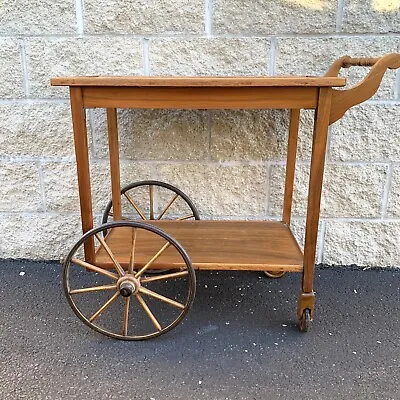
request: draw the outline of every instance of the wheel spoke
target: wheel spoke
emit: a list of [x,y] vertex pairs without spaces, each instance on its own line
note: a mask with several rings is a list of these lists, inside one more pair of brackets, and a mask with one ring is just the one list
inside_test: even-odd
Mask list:
[[116,300],[119,295],[119,293],[118,291],[102,306],[89,318],[89,322],[92,322],[105,310]]
[[147,220],[147,219],[143,213],[130,196],[125,192],[124,195],[129,202],[139,215],[142,219],[143,220]]
[[155,281],[164,280],[174,278],[179,278],[188,275],[188,271],[182,271],[180,272],[172,273],[168,274],[160,275],[152,277],[144,278],[141,279],[141,283],[147,283]]
[[77,294],[93,292],[108,290],[116,289],[117,287],[117,285],[113,284],[115,285],[105,285],[92,287],[88,287],[79,289],[70,290],[69,293],[70,294]]
[[71,262],[73,263],[81,266],[85,268],[101,274],[115,280],[118,280],[119,276],[111,272],[98,267],[94,265],[88,263],[82,260],[77,259],[72,257]]
[[161,295],[146,288],[142,287],[140,287],[139,292],[147,295],[157,299],[171,305],[181,309],[185,309],[185,305],[176,301]]
[[149,189],[150,205],[150,220],[154,220],[154,187],[153,185],[149,185]]
[[168,203],[162,211],[158,217],[157,220],[160,220],[179,196],[180,195],[176,194],[175,195]]
[[160,331],[162,330],[161,326],[151,311],[147,305],[144,300],[138,292],[136,295],[136,297],[139,303],[146,313],[158,331]]
[[125,300],[125,304],[123,322],[123,335],[126,336],[127,336],[128,332],[128,323],[129,313],[130,297],[127,297]]
[[116,259],[111,251],[111,250],[102,237],[97,233],[95,235],[108,255],[112,261],[120,276],[124,276],[125,274],[125,272],[122,267]]
[[129,274],[133,274],[134,266],[135,254],[135,250],[137,233],[137,229],[133,227],[132,232],[132,240],[131,251],[130,260],[129,264],[128,271]]
[[194,216],[192,213],[191,215],[187,215],[176,219],[178,221],[186,220],[192,218],[194,218]]
[[172,244],[169,242],[167,242],[152,258],[147,264],[143,267],[135,274],[135,278],[139,278],[153,263],[155,261],[159,258],[159,256]]

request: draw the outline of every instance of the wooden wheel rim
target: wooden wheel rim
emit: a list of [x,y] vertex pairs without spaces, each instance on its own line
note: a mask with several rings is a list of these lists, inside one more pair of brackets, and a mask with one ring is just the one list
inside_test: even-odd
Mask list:
[[287,273],[284,271],[264,271],[264,274],[268,277],[274,279],[280,278]]
[[[196,220],[200,220],[200,216],[198,211],[190,198],[182,191],[176,187],[170,184],[161,181],[151,180],[145,180],[132,183],[126,186],[121,189],[121,196],[128,193],[132,189],[148,186],[149,188],[148,192],[149,194],[149,203],[153,203],[154,200],[154,187],[161,187],[166,189],[173,193],[184,201],[192,212],[192,217]],[[105,209],[102,219],[102,224],[106,224],[108,221],[112,207],[112,200],[110,200]],[[150,208],[149,216],[148,220],[156,220],[154,213],[153,204],[152,204]],[[146,218],[139,209],[135,212],[137,212],[139,219],[146,220]],[[107,231],[105,228],[102,233],[105,238]],[[163,215],[160,216],[163,217],[166,210],[162,210]],[[133,204],[130,208],[134,209]],[[165,273],[169,270],[164,270]]]
[[[63,281],[64,291],[68,302],[79,319],[95,331],[110,337],[123,340],[143,340],[156,337],[169,331],[178,325],[186,315],[194,301],[196,281],[195,273],[188,255],[179,243],[165,232],[158,228],[151,225],[140,222],[132,221],[119,221],[117,222],[111,222],[89,231],[79,240],[71,250],[64,262]],[[187,272],[188,286],[188,290],[182,310],[178,316],[170,323],[158,330],[148,334],[134,335],[127,335],[116,333],[95,324],[82,312],[76,304],[72,296],[74,290],[70,286],[70,271],[71,263],[74,264],[73,259],[76,253],[91,236],[101,233],[105,229],[119,228],[117,227],[128,227],[150,231],[166,240],[172,246],[173,246],[183,259]],[[109,300],[113,302],[119,295],[117,291]],[[143,307],[141,296],[139,293],[136,298]],[[123,315],[124,323],[127,316],[126,310]],[[129,300],[126,300],[127,308],[129,308]],[[108,307],[107,301],[103,306]],[[134,295],[127,299],[134,299]],[[146,288],[142,290],[147,290],[146,295],[149,292]],[[96,319],[98,317],[92,318],[96,313],[90,318]],[[165,276],[163,273],[159,276]],[[114,283],[117,284],[117,279]]]
[[[153,196],[151,188],[157,187],[161,187],[166,189],[170,191],[182,199],[187,205],[191,211],[193,216],[192,216],[196,221],[200,219],[199,213],[192,201],[184,192],[174,186],[164,182],[152,180],[146,180],[144,181],[139,181],[128,185],[121,189],[121,195],[127,194],[130,190],[141,187],[145,186],[149,186],[149,203],[153,201]],[[112,200],[110,200],[105,209],[103,214],[102,223],[107,223],[112,207]],[[151,220],[157,219],[154,214],[154,210],[150,206],[150,214],[148,219]],[[144,215],[140,216],[139,211],[138,213],[139,217],[143,219]]]

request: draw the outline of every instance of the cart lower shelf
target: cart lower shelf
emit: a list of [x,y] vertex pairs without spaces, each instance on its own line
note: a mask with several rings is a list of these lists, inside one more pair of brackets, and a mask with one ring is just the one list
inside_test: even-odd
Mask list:
[[[303,268],[303,254],[289,227],[281,222],[273,221],[145,221],[160,228],[177,240],[183,247],[188,254],[195,269],[208,270],[228,270],[281,271],[301,272]],[[127,267],[130,257],[132,236],[130,227],[118,227],[109,231],[106,237],[106,242],[121,265]],[[162,238],[142,230],[138,234],[137,247],[135,251],[135,265],[140,267],[146,264],[154,255],[156,250],[162,247],[166,243]],[[178,268],[182,267],[182,261],[172,249],[168,249],[152,264],[152,268]],[[113,264],[105,250],[101,246],[96,253],[96,264],[104,268],[113,268]]]

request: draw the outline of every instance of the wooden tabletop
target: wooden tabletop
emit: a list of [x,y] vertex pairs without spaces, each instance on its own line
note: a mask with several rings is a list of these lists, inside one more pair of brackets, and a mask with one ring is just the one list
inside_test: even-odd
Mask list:
[[183,76],[179,77],[173,76],[158,76],[154,77],[142,76],[73,76],[71,77],[56,77],[51,79],[51,85],[56,86],[99,86],[146,87],[305,87],[343,87],[346,83],[346,78],[340,77],[291,76],[253,77],[189,77]]

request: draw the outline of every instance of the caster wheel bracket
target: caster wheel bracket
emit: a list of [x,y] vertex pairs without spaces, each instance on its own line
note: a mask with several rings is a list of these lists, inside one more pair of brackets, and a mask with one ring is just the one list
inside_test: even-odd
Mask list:
[[297,316],[299,320],[301,320],[303,316],[305,310],[307,309],[310,311],[310,315],[311,319],[313,318],[315,305],[315,293],[313,292],[307,293],[301,292],[299,296],[298,303]]

